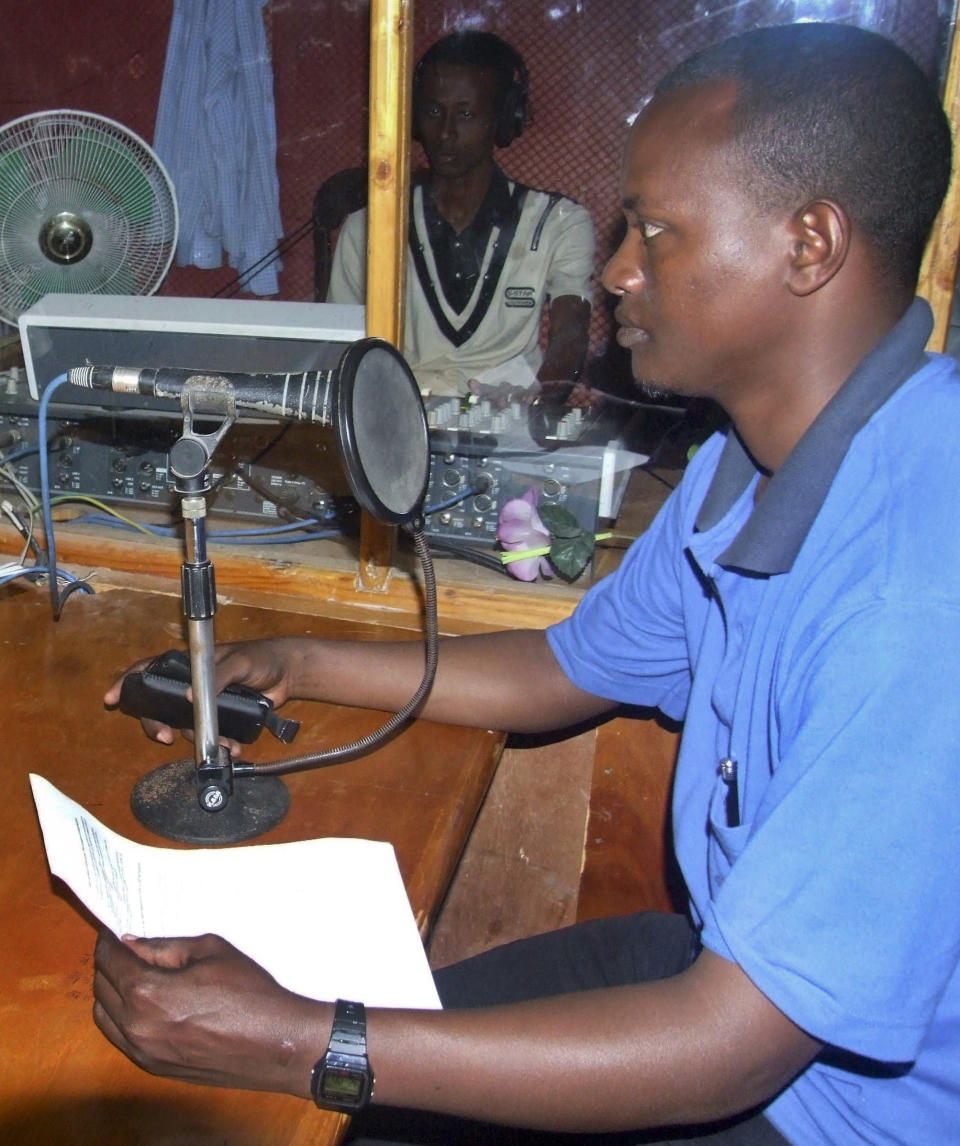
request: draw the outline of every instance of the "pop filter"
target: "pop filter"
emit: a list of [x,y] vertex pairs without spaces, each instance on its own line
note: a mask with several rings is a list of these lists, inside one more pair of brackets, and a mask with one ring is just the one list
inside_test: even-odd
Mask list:
[[424,407],[415,378],[405,360],[389,342],[371,337],[349,345],[338,364],[335,400],[337,439],[348,482],[361,507],[377,518],[390,524],[405,525],[421,514],[429,477],[429,435]]

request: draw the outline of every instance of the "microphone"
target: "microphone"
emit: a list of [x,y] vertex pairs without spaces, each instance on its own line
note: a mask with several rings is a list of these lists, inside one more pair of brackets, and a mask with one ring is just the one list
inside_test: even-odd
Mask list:
[[333,428],[349,485],[362,508],[385,523],[403,525],[419,520],[429,479],[430,457],[426,416],[417,381],[400,352],[384,339],[368,338],[346,345],[335,368],[295,373],[250,373],[174,367],[142,367],[86,365],[67,370],[68,382],[84,388],[178,400],[187,388],[200,399],[227,396],[239,408],[259,411],[278,417]]
[[226,393],[232,396],[236,407],[260,411],[284,418],[330,426],[334,415],[334,371],[321,370],[298,373],[270,374],[252,374],[167,367],[145,368],[89,365],[70,369],[67,376],[70,383],[84,388],[108,390],[124,394],[139,394],[179,400],[188,382],[198,394]]

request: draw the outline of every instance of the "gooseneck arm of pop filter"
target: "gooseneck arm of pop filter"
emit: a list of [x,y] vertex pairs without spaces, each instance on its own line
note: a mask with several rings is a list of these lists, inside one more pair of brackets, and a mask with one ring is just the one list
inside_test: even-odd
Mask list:
[[[148,827],[164,837],[194,843],[221,843],[253,838],[276,824],[286,813],[290,798],[278,774],[352,760],[371,751],[400,731],[421,707],[433,684],[438,656],[435,576],[422,528],[423,503],[429,476],[429,441],[425,414],[416,381],[399,352],[383,339],[364,339],[347,347],[335,370],[283,375],[219,374],[181,369],[86,366],[68,372],[74,385],[179,400],[184,414],[184,432],[170,452],[170,466],[181,501],[185,530],[186,559],[182,567],[182,598],[187,623],[194,720],[194,761],[176,761],[153,770],[137,783],[131,801],[135,815]],[[236,409],[250,409],[285,418],[333,426],[349,484],[361,506],[376,517],[411,531],[424,575],[426,666],[415,696],[379,729],[354,743],[269,764],[234,763],[220,742],[215,688],[213,618],[217,606],[213,567],[206,555],[205,523],[210,461],[217,445],[236,417]],[[217,430],[203,435],[194,428],[196,416],[219,418]]]

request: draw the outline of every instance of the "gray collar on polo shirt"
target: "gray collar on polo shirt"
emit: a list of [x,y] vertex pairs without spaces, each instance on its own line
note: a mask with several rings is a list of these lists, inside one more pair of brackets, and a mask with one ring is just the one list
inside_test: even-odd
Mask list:
[[[718,559],[720,565],[763,575],[788,573],[821,507],[852,440],[870,418],[923,363],[925,346],[933,327],[932,311],[925,300],[917,298],[890,332],[863,359],[810,426],[772,479],[739,534]],[[697,531],[705,531],[721,521],[758,471],[732,427],[713,478],[696,520]]]

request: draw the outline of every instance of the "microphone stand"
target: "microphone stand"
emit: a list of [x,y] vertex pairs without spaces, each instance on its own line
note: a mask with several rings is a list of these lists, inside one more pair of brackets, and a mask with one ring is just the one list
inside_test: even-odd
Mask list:
[[[347,346],[334,369],[297,374],[210,374],[179,368],[79,367],[69,371],[69,380],[77,386],[180,400],[184,418],[183,434],[170,450],[169,465],[181,498],[186,540],[186,559],[182,567],[182,594],[189,641],[190,676],[194,693],[194,760],[175,761],[147,773],[135,786],[130,802],[136,819],[158,835],[186,842],[211,844],[241,841],[263,834],[282,820],[289,806],[289,794],[278,774],[344,762],[368,753],[398,733],[417,715],[433,684],[439,660],[436,587],[429,547],[423,533],[423,503],[429,479],[429,430],[416,379],[398,351],[383,339],[367,338]],[[359,505],[379,520],[409,529],[423,568],[426,620],[424,673],[414,697],[378,729],[352,743],[270,764],[235,762],[219,744],[218,699],[215,693],[213,621],[216,605],[213,568],[206,555],[206,496],[211,486],[208,467],[215,448],[235,420],[238,406],[334,427],[347,478]],[[204,434],[194,429],[195,416],[220,419],[216,431]],[[405,445],[399,455],[394,447],[398,441]]]
[[[206,496],[211,489],[210,464],[215,449],[237,417],[233,390],[206,376],[186,383],[180,397],[184,418],[182,435],[170,449],[169,465],[180,499],[185,531],[186,556],[181,568],[181,597],[187,629],[194,716],[194,760],[175,761],[148,772],[134,787],[130,805],[140,823],[167,838],[206,844],[241,840],[258,836],[281,821],[289,808],[289,794],[284,782],[273,776],[256,776],[254,764],[232,761],[228,749],[219,744],[214,652],[214,622],[216,599],[214,568],[206,553]],[[193,427],[196,416],[219,417],[220,423],[212,433],[200,433]],[[234,778],[247,777],[247,782],[234,789]]]

